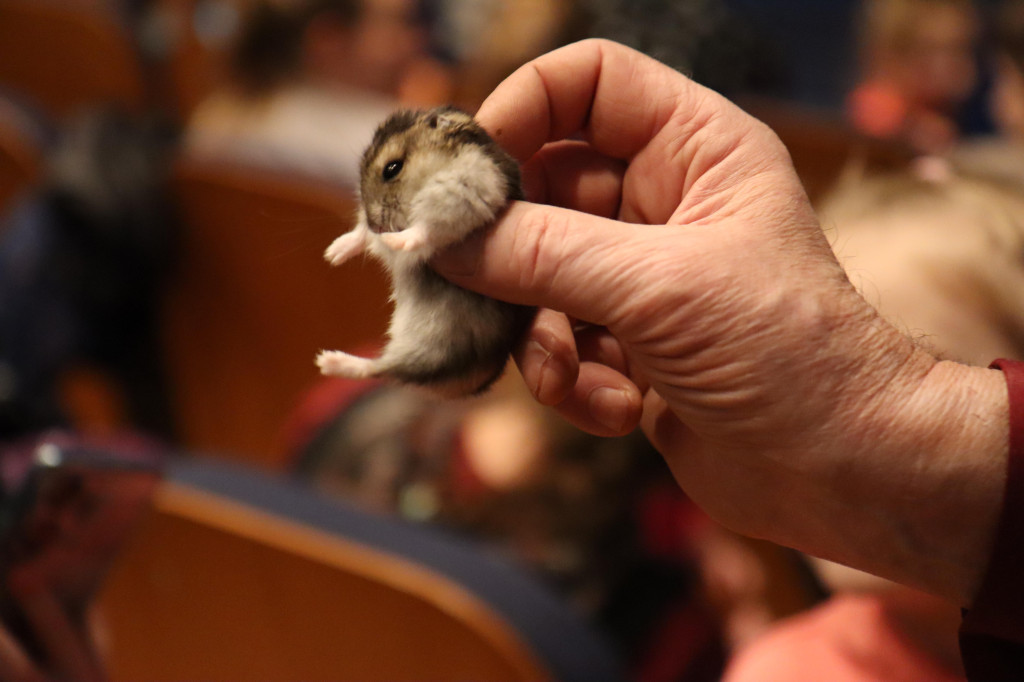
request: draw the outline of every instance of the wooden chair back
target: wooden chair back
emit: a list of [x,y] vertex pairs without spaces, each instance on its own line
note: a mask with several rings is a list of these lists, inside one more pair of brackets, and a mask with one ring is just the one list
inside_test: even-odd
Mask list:
[[288,467],[281,439],[283,425],[305,391],[319,378],[313,359],[320,349],[352,350],[382,341],[390,314],[389,287],[385,276],[375,264],[358,260],[333,269],[321,257],[326,246],[355,222],[355,199],[350,189],[323,181],[211,160],[182,158],[174,171],[173,188],[179,204],[182,229],[180,261],[168,295],[164,318],[164,337],[177,420],[186,447],[277,468]]
[[63,118],[86,106],[113,102],[132,112],[141,111],[146,104],[146,88],[141,61],[129,32],[113,11],[96,4],[71,0],[0,0],[0,86],[22,95],[55,119]]
[[[278,481],[259,481],[240,471],[224,471],[216,476],[232,478],[228,486],[246,489],[241,496],[175,476],[157,490],[154,507],[111,572],[98,601],[108,645],[106,656],[111,680],[355,680],[372,681],[435,680],[543,681],[556,678],[543,649],[476,588],[488,584],[496,595],[516,595],[554,650],[577,648],[579,667],[557,678],[609,682],[616,678],[608,653],[583,634],[565,606],[549,597],[539,599],[539,588],[516,571],[513,575],[468,547],[420,527],[403,526],[340,506]],[[419,560],[414,554],[437,552],[443,561],[475,572],[478,585],[468,585]],[[266,505],[253,500],[263,496],[274,498]],[[413,555],[402,554],[401,547],[413,548]]]

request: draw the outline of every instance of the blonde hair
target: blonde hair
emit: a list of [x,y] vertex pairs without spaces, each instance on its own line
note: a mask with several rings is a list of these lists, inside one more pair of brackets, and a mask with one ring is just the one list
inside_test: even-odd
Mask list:
[[974,19],[976,15],[976,8],[971,0],[865,0],[861,8],[860,27],[860,38],[863,58],[871,60],[874,55],[900,53],[911,46],[916,28],[922,17],[938,8],[948,8],[960,11]]

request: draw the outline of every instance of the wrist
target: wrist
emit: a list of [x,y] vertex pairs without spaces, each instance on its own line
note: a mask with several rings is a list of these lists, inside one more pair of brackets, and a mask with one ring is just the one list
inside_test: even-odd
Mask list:
[[963,365],[955,362],[919,360],[878,399],[866,423],[878,435],[873,450],[859,453],[871,464],[862,486],[852,487],[862,495],[870,523],[878,524],[874,538],[885,537],[879,546],[862,548],[875,566],[867,567],[892,579],[945,596],[964,606],[976,591],[989,555],[1002,503],[1008,452],[1008,412],[1005,380],[999,371]]

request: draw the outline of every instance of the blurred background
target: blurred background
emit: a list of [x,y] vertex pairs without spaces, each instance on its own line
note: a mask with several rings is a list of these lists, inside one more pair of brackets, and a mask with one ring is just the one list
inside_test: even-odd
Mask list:
[[[1024,351],[1024,2],[1003,0],[0,0],[0,470],[4,471],[0,603],[0,680],[34,669],[69,679],[587,679],[679,680],[962,679],[955,640],[958,611],[932,598],[719,529],[692,506],[642,437],[601,440],[577,432],[531,402],[513,372],[483,399],[443,404],[390,386],[319,378],[312,358],[322,347],[375,352],[389,317],[387,281],[372,262],[326,267],[322,250],[353,223],[359,157],[382,118],[399,106],[457,105],[472,112],[504,77],[533,57],[575,40],[599,36],[632,45],[731,98],[779,133],[851,279],[884,314],[940,354],[979,364]],[[26,554],[6,550],[40,499],[51,499],[46,532]],[[72,456],[75,494],[46,498],[54,446]],[[101,510],[131,508],[101,561],[86,529],[113,522]],[[161,482],[110,484],[110,472],[141,461]]]

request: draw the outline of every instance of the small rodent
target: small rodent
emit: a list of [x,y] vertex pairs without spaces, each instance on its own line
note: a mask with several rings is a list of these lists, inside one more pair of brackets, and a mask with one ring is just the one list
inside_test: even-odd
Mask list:
[[429,259],[442,248],[460,242],[476,230],[491,224],[510,201],[521,198],[520,171],[516,161],[497,145],[470,115],[455,108],[445,107],[425,111],[399,110],[381,123],[361,160],[360,204],[357,224],[351,231],[337,238],[325,251],[325,258],[335,266],[364,251],[381,261],[390,275],[394,306],[386,345],[378,358],[365,358],[338,351],[321,351],[316,361],[323,374],[351,378],[382,378],[426,387],[449,398],[483,393],[502,373],[511,350],[518,344],[534,316],[535,309],[494,300],[451,284],[428,266]]

